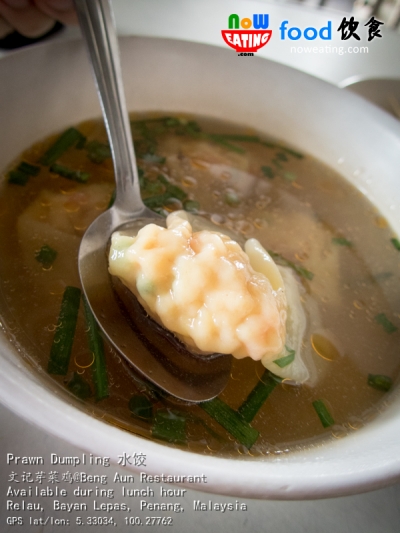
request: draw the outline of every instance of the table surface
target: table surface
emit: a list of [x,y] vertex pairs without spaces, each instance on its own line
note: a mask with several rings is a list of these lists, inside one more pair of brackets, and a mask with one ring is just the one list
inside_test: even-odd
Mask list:
[[[182,501],[185,512],[174,515],[174,524],[170,530],[178,532],[204,532],[217,528],[221,533],[230,531],[257,530],[278,533],[305,532],[343,533],[358,531],[365,533],[398,533],[400,526],[400,483],[374,492],[340,498],[299,502],[285,502],[250,500],[202,494],[191,490],[187,491]],[[228,14],[237,13],[242,17],[252,13],[270,13],[271,29],[278,33],[278,22],[286,20],[302,28],[309,26],[321,27],[329,20],[333,20],[333,27],[338,27],[343,17],[343,13],[256,1],[199,0],[114,0],[117,28],[121,35],[140,35],[176,38],[223,46],[220,30],[226,28]],[[358,43],[339,42],[337,31],[331,46],[344,46],[345,53],[294,53],[289,50],[294,42],[272,41],[257,55],[278,61],[341,86],[360,79],[377,78],[400,78],[400,35],[384,30],[383,37],[368,44],[368,54],[350,54],[347,47]],[[44,526],[29,524],[29,516],[39,516],[27,511],[16,513],[6,509],[7,489],[24,487],[23,483],[18,484],[11,479],[21,479],[28,470],[27,465],[6,465],[6,454],[49,457],[52,452],[61,457],[83,456],[81,450],[48,434],[17,417],[4,406],[0,406],[0,446],[3,451],[0,467],[3,496],[1,500],[1,531],[80,531],[84,533],[98,528],[89,525],[64,527],[49,523]],[[193,500],[235,504],[237,500],[247,506],[247,511],[209,511],[197,512],[193,510]],[[130,516],[134,516],[139,504],[138,500],[118,494],[112,502],[126,502],[131,508]],[[6,516],[22,515],[26,523],[21,527],[6,524]],[[89,474],[110,475],[105,467],[87,465],[84,470]],[[56,38],[62,40],[78,37],[77,29],[69,28]],[[104,526],[99,531],[131,530],[120,517],[118,527]],[[63,501],[74,501],[72,486],[65,481],[59,483],[57,487],[67,489],[68,495]],[[71,513],[58,514],[50,509],[50,500],[44,504],[44,514],[71,517]],[[125,474],[122,468],[111,466],[112,474]],[[70,467],[58,465],[59,476],[67,472]],[[159,526],[149,526],[145,531],[159,531]],[[157,493],[152,501],[165,501]],[[90,503],[94,496],[85,499]]]

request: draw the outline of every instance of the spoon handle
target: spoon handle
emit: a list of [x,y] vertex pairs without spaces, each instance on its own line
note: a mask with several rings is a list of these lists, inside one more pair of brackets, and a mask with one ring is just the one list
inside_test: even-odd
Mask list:
[[74,0],[83,37],[89,53],[95,77],[96,84],[113,156],[116,184],[116,193],[115,206],[121,211],[128,213],[132,216],[146,209],[141,199],[137,167],[130,126],[123,89],[118,44],[112,12],[109,0]]

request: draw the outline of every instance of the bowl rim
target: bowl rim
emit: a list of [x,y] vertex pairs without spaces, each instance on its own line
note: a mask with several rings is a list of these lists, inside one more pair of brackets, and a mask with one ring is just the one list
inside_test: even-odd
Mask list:
[[[115,464],[119,454],[133,450],[141,452],[145,447],[148,460],[146,472],[157,475],[161,473],[184,476],[205,474],[211,482],[200,487],[183,482],[176,484],[199,490],[233,496],[272,499],[313,499],[353,494],[376,489],[397,481],[400,477],[400,459],[393,454],[390,460],[384,457],[377,457],[374,461],[367,463],[361,457],[357,469],[347,463],[348,470],[337,469],[337,463],[327,459],[327,452],[342,447],[342,443],[331,441],[316,449],[312,449],[264,460],[249,460],[241,461],[200,455],[177,449],[141,438],[104,423],[77,409],[41,386],[40,378],[29,375],[27,366],[22,363],[16,364],[12,361],[14,352],[9,345],[4,343],[6,337],[2,331],[0,343],[3,359],[3,371],[0,375],[0,400],[8,407],[26,420],[86,451],[94,451],[100,455],[108,455]],[[377,120],[400,137],[400,125],[386,113],[365,102],[363,107],[372,114],[372,120]],[[123,41],[156,42],[162,46],[166,42],[178,48],[188,48],[188,42],[169,39],[134,37],[125,37]],[[312,79],[314,85],[330,91],[339,89],[323,81],[280,64],[282,71],[289,71],[303,80]],[[208,45],[190,42],[190,48],[201,50],[215,48],[219,55],[230,52]],[[389,418],[382,421],[390,431],[400,431]],[[373,444],[377,450],[383,444],[377,435]],[[43,416],[35,420],[30,417],[31,412],[41,412]],[[54,47],[54,43],[43,43],[34,48]],[[194,464],[193,456],[201,457],[200,468]],[[359,97],[349,93],[346,97],[350,103]],[[349,445],[354,441],[355,433],[345,438]],[[365,428],[356,434],[365,433],[369,439],[371,431]],[[21,388],[21,375],[23,387],[20,395],[14,395],[16,388]],[[68,46],[70,42],[62,42],[56,46]],[[121,442],[130,449],[121,450]],[[134,471],[141,470],[131,465],[130,469]],[[260,57],[259,61],[274,62]],[[18,57],[25,52],[21,51],[14,57]],[[374,422],[367,427],[374,427]],[[29,404],[29,414],[26,408]]]

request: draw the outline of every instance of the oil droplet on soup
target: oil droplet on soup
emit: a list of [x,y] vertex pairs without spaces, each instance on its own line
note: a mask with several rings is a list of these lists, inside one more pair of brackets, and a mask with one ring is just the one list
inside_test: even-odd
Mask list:
[[302,356],[310,377],[301,385],[278,375],[250,359],[234,360],[229,384],[217,399],[194,406],[167,396],[139,377],[107,343],[99,341],[99,334],[81,298],[77,262],[78,245],[87,226],[113,202],[114,179],[106,133],[100,120],[89,121],[35,144],[3,172],[0,199],[0,245],[1,323],[11,340],[38,371],[47,371],[72,403],[110,424],[139,435],[199,453],[246,458],[276,456],[323,439],[340,438],[364,425],[378,413],[398,377],[400,364],[398,357],[400,317],[399,250],[393,245],[398,241],[382,215],[354,188],[331,169],[291,147],[238,126],[200,117],[150,115],[133,116],[131,122],[138,162],[142,195],[147,206],[164,215],[181,208],[211,220],[223,234],[224,229],[257,239],[278,264],[293,271],[307,319],[302,343],[294,348],[287,337],[284,356],[277,367],[281,375]]

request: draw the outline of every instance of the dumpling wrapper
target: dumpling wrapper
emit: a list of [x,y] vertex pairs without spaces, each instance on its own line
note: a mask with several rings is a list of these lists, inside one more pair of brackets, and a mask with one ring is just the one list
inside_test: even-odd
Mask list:
[[[230,353],[237,358],[249,357],[260,361],[277,375],[304,382],[308,376],[307,370],[300,357],[300,346],[305,327],[305,317],[302,308],[296,280],[290,269],[279,269],[260,243],[254,239],[246,242],[245,251],[233,240],[221,232],[205,230],[193,232],[186,213],[176,212],[167,217],[167,229],[151,224],[140,230],[136,236],[129,236],[118,233],[113,234],[109,258],[109,269],[111,274],[117,276],[138,298],[147,311],[157,320],[190,346],[204,352]],[[296,352],[295,361],[286,367],[281,368],[272,361],[285,356],[285,346],[289,342]],[[287,286],[290,293],[289,298],[292,309],[287,310]],[[198,220],[190,220],[195,226]]]

